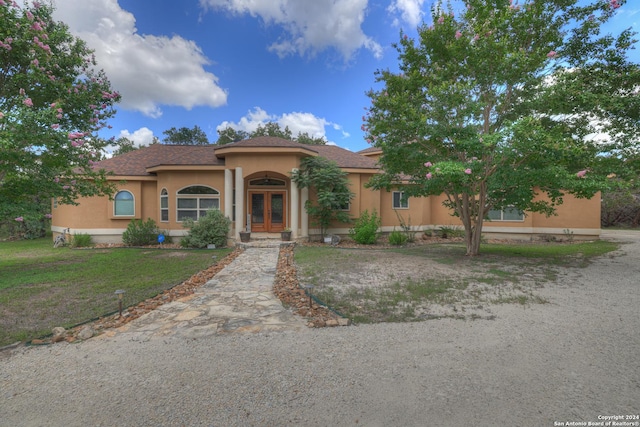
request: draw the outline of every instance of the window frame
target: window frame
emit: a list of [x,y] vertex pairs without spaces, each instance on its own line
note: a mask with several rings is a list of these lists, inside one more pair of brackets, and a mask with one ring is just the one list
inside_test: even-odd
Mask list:
[[[487,214],[487,219],[492,222],[524,222],[524,218],[525,216],[523,211],[517,210],[514,206],[509,206],[499,210],[497,209],[491,209]],[[519,219],[505,219],[505,214],[507,210],[509,214],[513,213],[514,211],[518,213]],[[491,214],[500,212],[500,218],[491,218]]]
[[[113,200],[113,216],[118,218],[125,217],[135,217],[135,196],[132,191],[126,190],[119,190],[115,195]],[[124,202],[129,202],[131,205],[131,213],[118,213],[118,205],[124,204]],[[130,195],[132,199],[118,199],[118,196],[125,193]]]
[[[405,193],[404,191],[399,190],[396,190],[392,191],[392,209],[396,210],[397,209],[409,209],[409,197],[407,197],[406,202],[405,201],[406,206],[403,206],[402,200]],[[396,194],[399,194],[398,201],[400,206],[396,206],[395,201],[396,203]]]
[[[169,222],[169,194],[166,188],[162,188],[160,195],[160,222]],[[163,201],[167,202],[166,203],[166,207],[163,207]],[[166,220],[162,217],[166,215]]]
[[[176,192],[176,222],[184,222],[183,218],[189,218],[197,221],[206,214],[207,211],[211,209],[220,210],[220,192],[216,189],[207,185],[198,184],[194,184],[183,187]],[[208,189],[212,192],[207,193],[179,194],[190,188],[197,188],[199,187]],[[194,200],[196,205],[195,207],[180,207],[180,200]],[[202,201],[209,200],[213,201],[213,207],[202,207]],[[195,212],[195,218],[192,216],[181,216],[180,213],[185,212]]]

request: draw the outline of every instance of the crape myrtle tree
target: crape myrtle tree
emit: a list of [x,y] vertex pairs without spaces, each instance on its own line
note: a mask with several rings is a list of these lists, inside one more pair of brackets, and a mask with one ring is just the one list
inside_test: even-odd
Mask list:
[[370,183],[375,188],[402,187],[408,196],[446,195],[445,204],[463,223],[468,256],[479,254],[483,222],[490,210],[513,209],[552,215],[566,193],[590,198],[607,184],[606,176],[615,171],[615,165],[632,151],[638,135],[640,73],[637,64],[628,62],[627,53],[635,41],[629,29],[615,36],[601,33],[601,26],[616,13],[625,0],[600,0],[585,6],[578,5],[576,0],[517,1],[501,0],[466,0],[462,14],[457,15],[440,3],[432,8],[433,24],[421,26],[416,40],[402,34],[395,47],[399,53],[399,71],[381,70],[376,73],[376,82],[382,86],[367,93],[372,102],[363,118],[367,141],[382,150],[381,164],[383,172]]
[[0,221],[15,221],[26,224],[28,220],[36,220],[50,211],[42,212],[43,200],[48,207],[53,197],[60,203],[73,203],[82,196],[111,194],[112,187],[107,181],[104,171],[94,169],[92,164],[102,158],[102,149],[111,142],[96,136],[96,132],[106,125],[106,120],[114,114],[113,106],[121,97],[112,89],[104,73],[96,69],[95,59],[83,41],[72,36],[65,24],[52,20],[52,7],[36,2],[23,8],[9,0],[0,0]]

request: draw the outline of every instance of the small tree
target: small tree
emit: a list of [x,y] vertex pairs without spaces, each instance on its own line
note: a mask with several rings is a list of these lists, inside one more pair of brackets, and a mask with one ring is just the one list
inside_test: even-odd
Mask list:
[[292,173],[291,178],[300,188],[311,188],[315,193],[315,201],[308,200],[305,206],[306,211],[320,228],[322,237],[324,237],[328,228],[333,221],[350,222],[350,215],[344,209],[355,195],[349,190],[349,184],[347,178],[347,173],[341,170],[336,163],[322,157],[307,157],[302,159],[300,168]]
[[[378,71],[376,80],[384,86],[369,93],[372,105],[363,120],[368,142],[382,149],[380,161],[383,172],[372,180],[373,188],[388,188],[405,183],[404,191],[410,196],[447,195],[445,204],[463,223],[468,256],[479,254],[483,223],[490,210],[515,209],[552,215],[566,193],[588,198],[607,185],[607,177],[640,139],[640,67],[628,60],[628,51],[635,42],[630,28],[615,36],[601,34],[601,26],[613,16],[625,0],[596,1],[583,7],[575,0],[520,1],[517,5],[508,0],[466,0],[463,13],[455,15],[440,2],[432,8],[433,25],[421,27],[416,41],[402,34],[397,47],[400,64],[400,72]],[[592,136],[605,133],[609,137],[603,141]]]

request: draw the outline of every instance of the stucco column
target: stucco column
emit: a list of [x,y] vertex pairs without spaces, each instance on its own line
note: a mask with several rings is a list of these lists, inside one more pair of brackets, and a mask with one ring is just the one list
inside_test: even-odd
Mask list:
[[233,172],[229,169],[225,169],[224,172],[224,212],[225,216],[231,220],[233,219]]
[[[296,183],[291,179],[291,210],[290,208],[291,216],[291,220],[290,229],[292,230],[292,234],[293,238],[298,237],[299,233],[299,215],[300,209],[299,194],[299,190]],[[296,174],[294,173],[299,169],[296,168],[292,169],[292,174]]]
[[309,192],[308,188],[302,188],[301,191],[301,195],[300,206],[302,207],[301,216],[301,229],[302,227],[301,236],[304,237],[309,237],[309,218],[305,208],[307,201],[309,198]]
[[236,167],[235,172],[235,180],[236,194],[235,199],[236,205],[235,209],[236,217],[236,225],[235,229],[236,239],[239,239],[240,237],[239,233],[245,229],[244,205],[244,180],[242,171],[242,167]]

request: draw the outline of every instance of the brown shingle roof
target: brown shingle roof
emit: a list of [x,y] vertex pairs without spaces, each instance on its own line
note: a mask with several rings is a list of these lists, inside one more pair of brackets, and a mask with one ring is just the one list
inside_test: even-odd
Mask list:
[[160,166],[221,166],[225,164],[224,159],[216,156],[216,151],[222,149],[227,150],[237,148],[262,147],[302,149],[312,155],[316,154],[334,161],[342,168],[355,168],[374,169],[378,168],[375,161],[367,157],[357,154],[334,145],[309,145],[274,137],[259,137],[221,146],[214,145],[200,146],[172,145],[155,144],[96,163],[96,168],[102,168],[117,175],[142,176],[151,175],[147,172],[148,168]]
[[95,167],[112,172],[116,175],[133,175],[140,176],[151,175],[145,170],[148,168],[163,165],[210,165],[215,166],[220,165],[224,165],[224,160],[220,159],[215,156],[215,146],[211,145],[205,146],[195,146],[152,144],[152,145],[98,162]]

